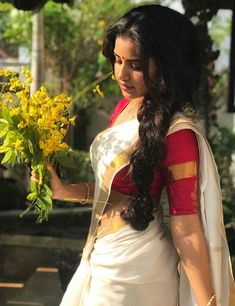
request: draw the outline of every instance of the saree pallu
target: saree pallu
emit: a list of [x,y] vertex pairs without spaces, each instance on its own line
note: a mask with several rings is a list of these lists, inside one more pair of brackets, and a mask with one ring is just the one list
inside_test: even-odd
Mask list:
[[62,305],[105,306],[177,306],[178,296],[178,280],[177,265],[178,259],[169,234],[168,230],[162,221],[162,214],[159,212],[145,231],[135,231],[128,224],[116,232],[114,232],[96,240],[90,257],[89,264],[82,263],[84,270],[80,268],[70,283],[67,293],[64,297]]

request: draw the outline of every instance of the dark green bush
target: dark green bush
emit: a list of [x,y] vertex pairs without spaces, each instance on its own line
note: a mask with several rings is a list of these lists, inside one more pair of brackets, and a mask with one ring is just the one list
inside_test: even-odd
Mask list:
[[232,156],[235,152],[235,134],[226,127],[219,127],[216,133],[211,137],[210,142],[214,155],[217,165],[220,176],[220,180],[221,184],[223,205],[224,215],[224,221],[228,240],[231,252],[231,254],[235,255],[235,191],[233,179],[231,172]]
[[67,164],[60,164],[60,168],[59,166],[61,177],[65,183],[69,183],[88,182],[94,182],[94,176],[90,161],[89,152],[85,151],[78,151],[74,150],[70,157],[70,159]]

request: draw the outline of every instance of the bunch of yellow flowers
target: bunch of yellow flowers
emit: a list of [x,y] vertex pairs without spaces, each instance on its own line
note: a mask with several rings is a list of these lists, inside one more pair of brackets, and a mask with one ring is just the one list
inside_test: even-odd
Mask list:
[[38,173],[39,177],[39,184],[31,180],[31,191],[27,198],[30,202],[28,210],[33,208],[38,215],[38,221],[40,222],[48,218],[48,213],[52,208],[51,191],[49,183],[50,176],[45,164],[48,161],[50,161],[62,152],[66,155],[70,150],[69,146],[64,141],[69,125],[74,123],[76,117],[71,117],[70,113],[71,103],[71,98],[63,94],[53,97],[50,96],[45,86],[41,86],[41,88],[32,95],[30,95],[30,84],[32,81],[31,74],[22,67],[21,71],[19,75],[7,69],[0,70],[0,76],[6,79],[5,83],[1,83],[0,100],[0,137],[2,141],[0,148],[0,153],[4,154],[2,163],[8,162],[13,166],[16,162],[30,165],[32,171]]

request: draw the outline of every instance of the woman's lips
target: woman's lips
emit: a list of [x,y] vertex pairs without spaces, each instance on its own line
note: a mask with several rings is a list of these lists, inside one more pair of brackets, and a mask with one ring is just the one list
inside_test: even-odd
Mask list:
[[129,91],[133,89],[135,87],[124,84],[120,84],[121,89],[125,91]]

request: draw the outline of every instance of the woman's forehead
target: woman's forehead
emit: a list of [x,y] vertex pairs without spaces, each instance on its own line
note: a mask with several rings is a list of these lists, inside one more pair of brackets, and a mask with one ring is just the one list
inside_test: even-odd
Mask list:
[[140,58],[136,51],[135,45],[132,39],[127,37],[118,36],[115,41],[114,53],[123,59],[128,60],[140,60]]

